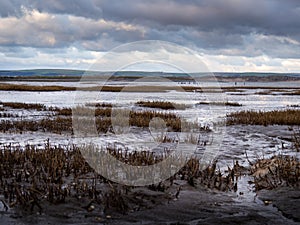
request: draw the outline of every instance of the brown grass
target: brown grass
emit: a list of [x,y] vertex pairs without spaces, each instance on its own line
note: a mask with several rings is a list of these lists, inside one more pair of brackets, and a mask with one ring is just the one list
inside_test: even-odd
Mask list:
[[41,104],[39,104],[35,103],[35,104],[30,103],[26,103],[10,102],[0,102],[0,106],[1,105],[4,107],[8,107],[14,109],[36,109],[34,110],[42,111],[47,109],[45,105]]
[[287,105],[287,107],[298,108],[300,108],[300,104],[294,104],[290,105]]
[[169,109],[184,109],[188,107],[184,104],[179,104],[166,101],[139,101],[135,104],[142,107],[156,108],[168,110]]
[[108,108],[112,108],[112,104],[111,103],[107,103],[101,102],[103,103],[90,103],[84,104],[89,107],[89,106],[94,107],[99,107],[103,108],[107,107]]
[[277,95],[273,92],[279,92],[284,95],[287,94],[288,94],[287,89],[283,88],[285,89],[281,88],[277,88],[279,89],[270,89],[263,91],[256,92],[255,94],[264,95]]
[[[73,133],[72,122],[72,108],[53,108],[57,115],[37,120],[26,120],[22,119],[16,120],[0,120],[0,132],[14,132],[21,133],[27,131],[37,131],[52,132],[60,134],[65,132],[69,133]],[[129,117],[129,126],[148,127],[151,120],[156,117],[163,119],[169,129],[173,131],[180,131],[181,127],[182,119],[175,114],[152,111],[137,112],[120,109],[119,112]],[[96,125],[98,132],[105,133],[109,130],[111,126],[112,108],[98,108],[93,111],[96,118]],[[76,115],[80,117],[84,117],[87,115],[91,115],[91,112],[87,112],[86,110],[92,110],[92,109],[85,107],[78,106],[76,109],[77,114]],[[188,124],[190,127],[197,128],[195,124]],[[125,121],[117,121],[122,123]]]
[[[76,110],[76,116],[85,117],[88,115],[96,117],[97,130],[106,133],[111,125],[112,109],[111,104],[107,103],[103,104],[104,103],[95,104],[95,109],[83,106],[78,106],[74,109],[70,108],[48,107],[42,104],[34,104],[20,103],[6,102],[1,104],[5,107],[8,107],[16,109],[33,109],[39,111],[44,111],[55,112],[55,115],[50,115],[45,118],[36,120],[27,120],[22,118],[21,120],[7,121],[4,120],[0,121],[0,131],[5,132],[41,131],[58,133],[67,132],[72,132],[72,121],[71,117],[73,114],[73,110]],[[167,112],[147,111],[136,112],[134,111],[129,111],[125,109],[114,109],[114,111],[124,116],[124,118],[129,117],[129,126],[148,127],[152,119],[156,117],[163,119],[169,129],[173,131],[181,131],[182,122],[185,126],[194,129],[201,129],[200,125],[188,123],[174,113]],[[156,107],[160,106],[160,102],[145,102],[145,105]],[[166,102],[162,102],[162,108],[168,108],[173,107],[172,103]],[[6,113],[1,113],[1,117],[18,117],[17,115]],[[179,104],[175,107],[182,107],[184,106]],[[122,123],[125,121],[117,121]]]
[[40,92],[47,91],[74,91],[77,89],[74,87],[68,87],[52,85],[50,86],[40,86],[26,85],[8,84],[0,84],[0,90],[7,91],[36,91]]
[[[112,109],[110,108],[96,108],[94,111],[94,115],[98,117],[110,117],[111,115]],[[57,115],[64,116],[72,116],[73,111],[72,108],[57,108],[53,110],[56,111]],[[77,106],[74,110],[76,110],[76,115],[84,116],[89,115],[92,109],[85,107],[81,106]]]
[[[41,213],[45,204],[48,202],[52,204],[62,204],[67,203],[71,198],[73,202],[75,201],[82,201],[82,199],[89,199],[89,204],[84,208],[89,211],[94,209],[89,206],[96,204],[105,211],[114,210],[125,213],[136,208],[140,208],[145,204],[145,200],[137,201],[136,194],[133,187],[113,183],[100,175],[95,173],[94,169],[90,167],[82,156],[79,148],[74,145],[51,145],[48,140],[42,149],[28,145],[23,148],[10,145],[0,145],[0,195],[4,195],[4,200],[2,200],[6,207],[13,207],[17,206],[24,210],[28,210],[33,213],[36,209]],[[172,186],[175,179],[187,180],[189,184],[194,185],[194,180],[199,179],[212,188],[216,188],[223,186],[224,190],[228,190],[231,186],[230,177],[224,177],[215,171],[216,165],[215,163],[201,172],[199,162],[195,157],[187,161],[187,164],[169,180],[148,186],[153,191],[165,192],[166,198],[170,197],[167,190]],[[128,152],[113,148],[100,151],[107,151],[117,159],[126,163],[134,165],[150,165],[159,162],[165,158],[168,154],[155,154],[147,152]],[[175,194],[175,198],[178,197],[180,190]]]
[[78,90],[87,91],[95,91],[114,92],[160,92],[164,92],[172,90],[183,91],[191,92],[196,90],[200,92],[202,92],[201,90],[196,87],[190,86],[181,86],[183,87],[175,86],[160,86],[142,85],[138,85],[136,86],[112,86],[92,87],[88,87],[78,88]]
[[0,131],[6,133],[22,133],[26,131],[36,131],[51,132],[60,134],[64,132],[67,132],[72,133],[72,119],[70,118],[57,117],[53,118],[48,117],[40,120],[1,120],[0,123]]
[[[246,89],[266,89],[272,91],[286,91],[286,89],[296,89],[292,88],[284,87],[275,89],[271,87],[240,86],[232,87],[222,87],[222,90],[218,87],[208,87],[186,86],[155,86],[151,85],[129,86],[114,86],[78,87],[79,88],[73,87],[52,85],[46,86],[30,85],[14,84],[4,83],[0,83],[0,90],[7,91],[41,91],[39,92],[46,91],[74,91],[78,90],[87,91],[95,91],[122,92],[120,91],[127,92],[164,92],[172,90],[191,92],[208,92],[212,93],[229,92],[240,92]],[[300,95],[300,90],[289,93],[283,93],[289,95]]]
[[293,133],[292,140],[294,149],[298,152],[300,152],[300,128],[296,129],[293,129]]
[[273,124],[280,125],[300,125],[300,110],[292,109],[288,109],[284,110],[276,110],[267,112],[263,111],[243,111],[232,113],[228,115],[227,116],[227,124],[230,125],[238,124],[253,125],[275,125]]
[[241,107],[242,105],[242,104],[235,102],[200,102],[196,104],[199,105],[208,105],[223,106],[228,106],[237,107]]
[[279,186],[298,186],[300,183],[300,163],[298,159],[293,157],[280,155],[278,156],[274,156],[269,159],[261,159],[257,160],[251,168],[251,173],[254,178],[254,182],[256,190],[267,189],[273,189]]
[[180,131],[181,129],[181,120],[177,115],[170,113],[165,113],[152,111],[138,112],[131,111],[130,113],[130,117],[129,121],[130,125],[140,127],[148,127],[150,122],[154,117],[158,117],[164,120],[167,126],[173,131]]
[[11,113],[3,112],[5,113],[0,113],[0,118],[15,118],[20,117],[18,116],[20,115]]
[[[156,117],[163,119],[168,127],[173,131],[181,131],[181,123],[182,119],[175,114],[171,113],[160,112],[152,111],[144,111],[140,112],[130,111],[122,109],[117,109],[115,112],[122,114],[125,118],[129,116],[129,125],[133,126],[142,127],[148,127],[151,120]],[[96,123],[99,124],[99,130],[102,130],[106,132],[106,129],[103,129],[103,126],[100,126],[100,124],[105,124],[104,127],[107,128],[111,125],[110,120],[112,116],[112,108],[95,108],[94,114],[97,118]],[[85,107],[78,106],[76,109],[76,115],[84,116],[87,115],[91,115],[91,112],[87,112],[86,110],[93,110]],[[72,108],[64,108],[59,110],[58,111],[58,115],[68,116],[72,116]],[[121,123],[125,121],[123,121],[117,121]]]
[[214,87],[206,88],[202,88],[194,86],[158,86],[145,85],[135,86],[104,86],[82,87],[76,87],[60,86],[54,85],[44,86],[32,85],[12,84],[0,83],[0,90],[7,91],[37,91],[41,92],[46,91],[74,91],[78,90],[83,91],[92,91],[115,92],[164,92],[172,90],[191,92],[195,91],[198,92],[223,92],[218,88]]
[[298,91],[288,92],[290,93],[284,93],[284,95],[300,95],[300,90],[296,90]]

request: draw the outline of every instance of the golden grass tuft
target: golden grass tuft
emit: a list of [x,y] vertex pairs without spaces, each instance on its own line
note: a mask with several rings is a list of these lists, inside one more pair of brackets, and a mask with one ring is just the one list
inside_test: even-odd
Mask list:
[[296,129],[293,129],[292,141],[294,149],[298,152],[300,152],[300,128]]
[[228,115],[227,116],[227,125],[243,124],[248,125],[266,125],[264,126],[271,125],[300,125],[300,110],[294,109],[287,109],[285,110],[261,111],[245,111],[235,112]]
[[278,155],[273,157],[269,159],[261,159],[257,160],[251,168],[251,173],[254,178],[254,182],[256,190],[267,189],[272,189],[276,188],[280,186],[300,186],[300,163],[298,159],[294,157],[288,156]]
[[163,101],[139,101],[135,104],[142,107],[144,107],[155,108],[168,110],[169,109],[173,110],[176,109],[185,109],[188,107],[184,104],[172,103],[173,102]]
[[[37,131],[52,132],[60,134],[64,132],[72,133],[73,130],[72,125],[72,108],[63,108],[51,107],[47,108],[42,105],[34,105],[19,103],[17,103],[17,107],[36,108],[55,112],[55,115],[48,116],[44,118],[35,120],[31,119],[25,119],[21,118],[17,120],[0,120],[0,132],[14,132]],[[163,119],[170,131],[180,131],[182,126],[183,120],[175,114],[167,112],[147,111],[138,112],[125,110],[126,109],[117,109],[113,112],[124,115],[124,119],[121,115],[121,121],[116,121],[121,124],[125,123],[128,116],[129,124],[130,126],[143,127],[149,127],[149,124],[153,118],[157,117]],[[106,108],[97,108],[94,110],[88,107],[78,106],[75,108],[77,117],[95,116],[96,120],[96,125],[98,132],[105,133],[109,130],[112,124],[110,119],[116,115],[112,115],[112,108],[104,107]],[[197,124],[184,124],[190,127],[197,128]],[[9,115],[10,118],[13,115]]]
[[40,111],[46,110],[48,108],[45,105],[37,103],[27,103],[11,102],[0,102],[0,106],[1,105],[4,107],[8,107],[14,109],[34,109]]
[[[89,203],[85,209],[89,210],[92,203],[102,207],[104,211],[111,210],[117,210],[118,212],[125,213],[132,209],[141,207],[146,203],[143,201],[137,201],[134,187],[130,187],[123,185],[113,183],[95,172],[84,159],[78,146],[72,145],[51,145],[48,139],[42,148],[40,145],[27,145],[24,147],[8,145],[0,145],[0,195],[4,195],[4,201],[11,207],[20,206],[22,210],[29,210],[33,213],[36,208],[41,213],[46,202],[53,204],[62,204],[67,203],[71,198],[73,202],[75,201],[82,201],[82,199],[89,199]],[[172,186],[175,179],[186,180],[189,184],[194,185],[193,180],[198,178],[210,183],[210,188],[216,188],[216,185],[221,186],[220,182],[227,185],[229,177],[226,178],[215,172],[216,164],[209,166],[201,172],[198,158],[191,158],[184,167],[168,180],[145,187],[155,191],[164,192],[168,197],[168,189]],[[130,152],[114,148],[105,148],[100,151],[107,151],[117,159],[126,163],[134,165],[151,165],[160,161],[168,157],[168,154],[156,154],[148,152],[142,152],[138,151]],[[177,199],[180,189],[175,196]],[[225,190],[228,190],[229,186]]]
[[300,95],[300,90],[295,90],[297,91],[287,92],[289,93],[284,93],[284,95]]
[[4,83],[0,84],[0,90],[7,91],[32,91],[36,92],[51,91],[75,91],[76,89],[76,87],[69,87],[52,85],[50,86],[36,86],[30,85],[6,84],[2,84]]

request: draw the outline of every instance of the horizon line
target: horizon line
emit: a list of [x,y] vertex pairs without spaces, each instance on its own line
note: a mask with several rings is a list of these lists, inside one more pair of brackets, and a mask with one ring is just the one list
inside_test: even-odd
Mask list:
[[191,72],[187,73],[187,72],[168,71],[164,71],[152,70],[154,71],[146,70],[130,70],[110,71],[97,71],[80,69],[60,68],[35,68],[29,69],[31,68],[28,68],[24,69],[0,69],[0,72],[12,72],[17,71],[15,72],[22,71],[30,71],[49,70],[55,70],[68,71],[87,72],[94,72],[107,73],[124,72],[124,73],[128,72],[132,72],[155,73],[162,73],[181,74],[191,74],[204,73],[202,74],[209,73],[214,73],[233,74],[245,74],[249,73],[256,74],[300,74],[300,70],[299,72],[284,72],[280,71],[276,72],[270,71],[243,71],[237,72],[219,71],[215,71],[209,72],[211,71],[203,72]]

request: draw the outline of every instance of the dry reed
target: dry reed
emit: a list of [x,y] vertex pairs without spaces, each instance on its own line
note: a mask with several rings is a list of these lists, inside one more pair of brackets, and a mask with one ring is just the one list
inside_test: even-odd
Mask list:
[[259,159],[252,165],[251,170],[252,175],[254,178],[254,182],[256,190],[267,189],[272,189],[276,188],[280,186],[300,186],[300,163],[298,159],[294,157],[289,156],[277,155],[279,156],[274,156],[269,159]]
[[253,125],[275,125],[273,124],[282,125],[300,125],[300,110],[292,109],[287,109],[285,110],[280,110],[266,111],[268,112],[262,111],[245,111],[235,112],[228,115],[227,116],[227,124],[230,125],[238,124]]
[[184,104],[172,103],[173,102],[163,101],[140,101],[135,104],[142,107],[156,108],[168,110],[169,109],[185,109],[188,107]]
[[[55,204],[62,204],[67,202],[71,198],[81,201],[82,198],[90,199],[90,203],[86,208],[90,211],[90,206],[95,203],[102,206],[104,211],[111,210],[115,210],[124,213],[135,208],[140,208],[145,203],[136,200],[136,194],[131,192],[135,189],[124,185],[119,185],[109,181],[100,175],[95,173],[94,169],[89,166],[81,154],[80,148],[74,145],[51,145],[48,140],[42,148],[37,146],[27,145],[24,147],[8,145],[0,145],[0,195],[4,195],[4,200],[9,207],[19,206],[23,210],[29,210],[32,212],[36,209],[42,213],[45,201]],[[215,171],[216,163],[201,172],[199,162],[196,158],[189,159],[185,166],[167,181],[148,186],[148,188],[154,191],[165,192],[168,196],[167,190],[173,183],[174,179],[182,179],[194,186],[193,179],[201,179],[203,184],[209,182],[208,186],[211,188],[223,187],[223,190],[228,190],[231,177],[224,177]],[[145,152],[129,152],[114,148],[108,148],[101,151],[107,151],[117,159],[132,165],[151,165],[161,161],[168,156],[168,152],[161,154]],[[176,197],[180,194],[178,190]]]

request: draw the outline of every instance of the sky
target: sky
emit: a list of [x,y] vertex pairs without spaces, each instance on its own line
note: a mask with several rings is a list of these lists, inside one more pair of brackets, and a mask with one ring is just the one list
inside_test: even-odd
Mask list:
[[[153,40],[167,41],[190,49],[196,52],[211,71],[220,72],[300,72],[300,0],[168,0],[149,0],[145,1],[133,0],[114,1],[110,0],[38,0],[0,0],[0,69],[64,68],[69,69],[87,69],[108,52],[121,45],[138,41]],[[135,51],[127,54],[142,54],[144,53]],[[160,66],[153,66],[154,70],[160,70]],[[151,51],[151,46],[142,51]],[[140,65],[139,69],[143,69]]]

